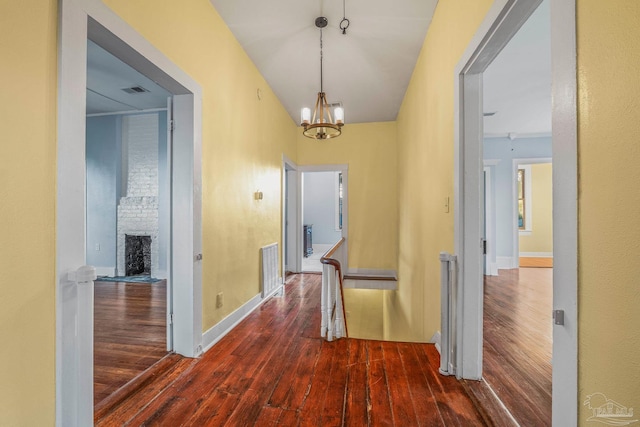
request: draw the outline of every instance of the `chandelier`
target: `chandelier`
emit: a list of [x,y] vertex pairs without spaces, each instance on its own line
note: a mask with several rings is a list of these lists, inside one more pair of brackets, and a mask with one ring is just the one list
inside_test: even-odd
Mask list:
[[[340,136],[342,127],[344,124],[344,109],[338,104],[334,105],[327,102],[326,95],[323,89],[323,48],[322,29],[327,26],[328,22],[325,17],[317,17],[314,24],[320,29],[320,92],[318,92],[313,114],[309,108],[302,108],[301,115],[301,124],[304,136],[314,139],[319,140],[334,138]],[[333,118],[331,112],[331,107],[335,107],[333,111]]]

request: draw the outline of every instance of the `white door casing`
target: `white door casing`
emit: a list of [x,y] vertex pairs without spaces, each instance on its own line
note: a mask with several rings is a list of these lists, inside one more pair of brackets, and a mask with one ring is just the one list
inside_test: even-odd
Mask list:
[[[480,241],[482,226],[477,219],[482,217],[480,200],[482,163],[482,73],[541,2],[541,0],[495,0],[485,19],[455,69],[455,174],[454,178],[455,200],[455,250],[459,260],[458,337],[457,376],[477,380],[482,376],[482,315],[483,311],[482,260]],[[565,325],[555,325],[553,331],[553,385],[552,414],[553,426],[577,426],[578,400],[577,377],[577,131],[576,84],[576,29],[575,0],[553,0],[551,4],[552,97],[553,200],[554,280],[554,309],[562,309],[565,313]]]
[[282,180],[282,184],[283,192],[282,197],[283,205],[282,210],[283,214],[282,223],[283,234],[282,238],[283,244],[283,257],[282,268],[283,280],[287,268],[293,272],[298,272],[302,269],[298,266],[299,257],[296,256],[301,250],[296,243],[302,238],[299,235],[301,228],[298,216],[298,200],[297,196],[299,193],[298,187],[299,175],[297,171],[297,165],[287,157],[283,155]]

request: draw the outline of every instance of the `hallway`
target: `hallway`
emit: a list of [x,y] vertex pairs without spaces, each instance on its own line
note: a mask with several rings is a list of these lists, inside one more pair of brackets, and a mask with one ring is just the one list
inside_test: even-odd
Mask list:
[[199,359],[189,359],[170,356],[175,362],[154,373],[146,383],[112,411],[96,422],[97,426],[128,425],[267,426],[271,425],[360,426],[373,425],[410,426],[487,425],[457,379],[438,375],[439,356],[434,346],[429,344],[401,343],[349,339],[327,342],[320,338],[320,275],[302,275],[289,276],[284,297],[275,297],[263,304]]

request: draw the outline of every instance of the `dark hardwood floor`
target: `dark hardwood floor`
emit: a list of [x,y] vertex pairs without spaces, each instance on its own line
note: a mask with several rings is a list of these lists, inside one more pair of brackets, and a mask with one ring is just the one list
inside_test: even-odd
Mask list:
[[500,270],[500,276],[485,276],[484,285],[484,334],[483,377],[521,426],[551,426],[551,388],[552,382],[551,363],[552,341],[552,268],[522,268],[510,270]]
[[166,345],[166,280],[151,284],[143,283],[109,282],[95,281],[94,312],[94,403],[98,405],[128,382],[140,374],[167,354]]
[[98,426],[324,426],[475,426],[488,425],[459,381],[438,374],[439,356],[434,346],[429,344],[401,343],[349,339],[327,342],[320,338],[320,275],[294,275],[288,280],[284,297],[275,297],[264,303],[199,359],[188,359],[172,355],[173,361],[148,377],[148,381],[109,412],[95,421]]

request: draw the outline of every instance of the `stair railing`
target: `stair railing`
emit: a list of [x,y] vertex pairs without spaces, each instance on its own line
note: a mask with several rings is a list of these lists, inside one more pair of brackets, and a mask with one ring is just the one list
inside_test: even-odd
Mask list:
[[346,239],[342,238],[326,252],[320,260],[323,265],[322,280],[321,305],[322,320],[321,323],[321,336],[332,342],[334,338],[348,337],[348,332],[346,318],[346,313],[344,303],[343,280],[344,274],[339,259],[343,259],[344,243]]

